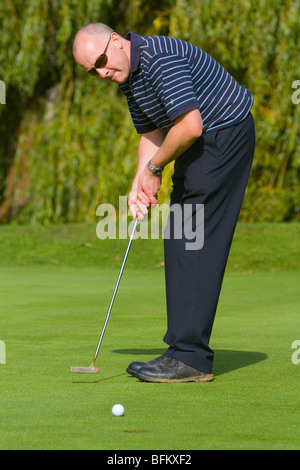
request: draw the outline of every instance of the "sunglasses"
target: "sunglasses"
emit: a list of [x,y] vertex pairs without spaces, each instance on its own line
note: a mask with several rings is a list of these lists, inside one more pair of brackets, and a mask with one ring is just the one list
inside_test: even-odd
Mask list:
[[110,37],[105,48],[103,52],[98,58],[92,68],[87,71],[88,74],[98,76],[96,69],[103,68],[106,64],[108,60],[106,53],[111,37],[110,35]]

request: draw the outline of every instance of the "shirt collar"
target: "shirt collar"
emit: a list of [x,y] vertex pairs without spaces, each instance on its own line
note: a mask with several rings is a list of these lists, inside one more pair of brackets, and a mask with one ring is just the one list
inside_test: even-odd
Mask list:
[[125,39],[130,40],[131,44],[130,55],[130,61],[131,75],[135,72],[137,71],[139,65],[140,59],[140,44],[141,40],[140,36],[132,32],[128,32],[125,37]]

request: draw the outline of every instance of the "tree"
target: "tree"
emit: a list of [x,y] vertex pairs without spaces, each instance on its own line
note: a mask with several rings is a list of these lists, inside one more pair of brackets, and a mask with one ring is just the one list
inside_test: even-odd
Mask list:
[[[220,0],[124,0],[120,1],[112,0],[50,0],[43,2],[36,0],[6,0],[0,7],[0,79],[6,84],[6,105],[0,105],[0,222],[75,222],[94,218],[97,205],[103,202],[118,203],[118,196],[128,194],[134,172],[138,137],[133,127],[125,99],[115,85],[103,84],[88,76],[76,64],[72,55],[72,42],[77,31],[83,24],[94,21],[107,23],[121,34],[131,30],[141,34],[168,34],[194,42],[220,61],[240,83],[249,88],[255,97],[253,111],[257,128],[257,146],[254,165],[242,213],[243,220],[290,220],[299,218],[300,197],[299,186],[299,112],[300,106],[292,102],[292,83],[300,77],[299,44],[300,39],[299,0],[291,0],[251,2],[247,0],[227,2]],[[173,169],[171,164],[167,170],[160,195],[160,202],[164,202],[170,191],[169,176]]]

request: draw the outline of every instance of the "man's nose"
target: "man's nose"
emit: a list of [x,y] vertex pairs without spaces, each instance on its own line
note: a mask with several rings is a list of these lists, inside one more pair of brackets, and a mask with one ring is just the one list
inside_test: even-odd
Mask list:
[[102,67],[103,68],[97,68],[96,70],[100,77],[100,78],[104,79],[106,78],[108,74],[108,70],[106,68]]

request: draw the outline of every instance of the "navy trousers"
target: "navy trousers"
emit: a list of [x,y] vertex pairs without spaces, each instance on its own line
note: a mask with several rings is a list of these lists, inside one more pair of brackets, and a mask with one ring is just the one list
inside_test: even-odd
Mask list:
[[196,214],[200,204],[204,205],[204,243],[201,249],[193,250],[187,248],[188,239],[184,236],[185,230],[182,229],[182,237],[174,236],[175,226],[173,213],[170,211],[168,223],[170,234],[164,241],[167,314],[167,331],[163,340],[169,345],[166,355],[180,360],[186,364],[207,373],[212,373],[214,353],[209,344],[225,270],[230,248],[243,199],[252,164],[255,144],[255,131],[253,118],[251,112],[246,119],[234,126],[218,131],[205,133],[183,154],[175,161],[171,199],[171,209],[174,204],[181,204],[183,214],[186,204],[192,208],[193,227],[196,231]]

